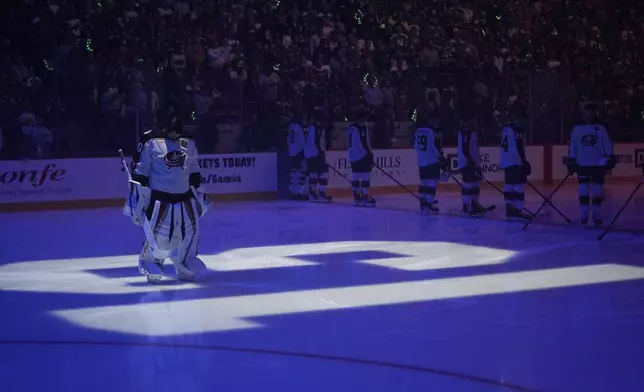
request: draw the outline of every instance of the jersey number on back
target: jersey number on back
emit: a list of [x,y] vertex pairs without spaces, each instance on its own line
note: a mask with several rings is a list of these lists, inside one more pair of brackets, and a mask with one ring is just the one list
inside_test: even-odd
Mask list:
[[508,152],[509,147],[507,135],[502,138],[501,147],[504,152]]
[[428,139],[426,135],[417,135],[416,138],[416,147],[417,151],[422,152],[426,152],[428,148]]

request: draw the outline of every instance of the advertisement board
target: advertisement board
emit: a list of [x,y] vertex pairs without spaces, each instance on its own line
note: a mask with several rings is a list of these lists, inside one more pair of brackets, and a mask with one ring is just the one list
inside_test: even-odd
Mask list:
[[0,161],[0,203],[19,203],[102,199],[123,198],[127,191],[127,179],[122,170],[120,159],[116,158],[100,158],[96,159],[27,160],[23,161]]
[[[37,160],[19,161],[0,161],[0,203],[24,203],[114,199],[125,198],[128,189],[126,176],[118,158]],[[275,153],[256,154],[202,155],[199,160],[204,185],[208,193],[217,194],[268,192],[277,191],[277,158]]]
[[277,155],[273,153],[255,153],[253,154],[225,154],[203,155],[199,157],[203,184],[208,194],[220,194],[266,192],[277,191]]
[[[617,166],[609,173],[609,177],[618,178],[636,177],[642,175],[642,171],[641,167],[644,162],[644,144],[630,143],[620,143],[614,145],[614,154],[617,160]],[[567,173],[564,163],[568,153],[568,145],[553,146],[552,163],[553,179],[563,179]]]
[[[404,185],[414,186],[418,185],[419,180],[416,151],[412,149],[393,149],[389,150],[374,150],[375,163],[398,181]],[[504,174],[499,164],[500,154],[500,147],[482,147],[480,150],[483,173],[486,179],[495,182],[503,182]],[[527,146],[526,151],[526,158],[530,161],[532,168],[531,180],[543,180],[542,146]],[[351,170],[346,151],[329,151],[327,155],[327,162],[346,178],[350,178]],[[397,185],[388,176],[378,169],[374,168],[371,181],[372,187],[383,187]],[[345,188],[349,186],[347,180],[342,178],[336,171],[330,170],[329,188]],[[457,172],[458,165],[457,161],[456,148],[445,148],[444,152],[450,162],[452,171]]]

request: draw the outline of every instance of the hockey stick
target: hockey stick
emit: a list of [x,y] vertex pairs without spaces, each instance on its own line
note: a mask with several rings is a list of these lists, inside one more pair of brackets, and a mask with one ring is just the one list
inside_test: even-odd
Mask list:
[[[558,190],[563,186],[565,182],[570,176],[570,174],[566,174],[566,175],[561,181],[550,195],[543,203],[535,213],[535,218],[540,213],[543,208],[545,208],[552,199]],[[535,220],[531,220],[531,221],[526,222],[523,227],[522,230],[524,230]]]
[[543,200],[547,201],[548,204],[565,220],[570,224],[573,222],[555,206],[551,201],[547,199],[543,193],[538,190],[532,183],[528,181],[527,183],[529,187],[533,189]]
[[[491,205],[487,207],[483,207],[482,213],[489,212],[495,210],[496,206],[497,205]],[[463,188],[463,184],[460,182],[458,180],[455,176],[452,175],[452,177],[457,183],[461,188]],[[478,180],[487,181],[482,175],[483,174],[477,174],[477,177],[480,179]],[[482,207],[480,204],[478,205]]]
[[613,225],[617,220],[622,213],[638,191],[642,184],[642,182],[640,182],[631,193],[627,200],[626,201],[615,216],[610,223],[598,238],[600,242],[608,232],[609,232]]
[[[144,234],[152,252],[155,259],[164,259],[169,256],[170,252],[160,249],[154,237],[152,228],[149,221],[144,213],[141,217]],[[121,163],[125,171],[128,178],[128,182],[140,186],[140,184],[132,180],[132,177],[128,166],[125,160],[124,154],[122,149],[119,149],[118,152],[120,156]]]
[[[503,195],[505,195],[505,192],[498,187],[493,183],[482,176],[478,177],[487,184]],[[521,210],[522,210],[530,215],[534,218],[535,216],[535,214],[529,210],[525,208],[521,208]]]
[[327,163],[327,167],[331,169],[346,181],[350,183],[352,182],[334,167],[331,165]]
[[424,200],[414,192],[405,186],[397,180],[382,168],[376,164],[372,162],[372,166],[378,169],[384,174],[397,184],[406,191],[412,195],[417,199],[422,202]]

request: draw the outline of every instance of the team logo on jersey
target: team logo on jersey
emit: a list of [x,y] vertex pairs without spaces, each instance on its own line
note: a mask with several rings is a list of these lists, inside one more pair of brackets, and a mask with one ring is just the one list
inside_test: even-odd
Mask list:
[[181,147],[183,148],[187,148],[188,144],[189,143],[185,140],[181,140],[180,143]]
[[583,147],[591,147],[596,145],[598,139],[597,135],[591,134],[590,135],[586,135],[582,136],[579,142],[579,144]]
[[187,154],[182,151],[172,151],[167,153],[164,157],[164,162],[169,168],[176,167],[183,167],[185,164],[187,158]]

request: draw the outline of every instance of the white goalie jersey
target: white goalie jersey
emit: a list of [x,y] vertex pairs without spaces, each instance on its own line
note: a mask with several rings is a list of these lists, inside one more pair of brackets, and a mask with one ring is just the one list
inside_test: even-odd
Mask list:
[[149,180],[149,187],[153,190],[173,194],[182,194],[187,193],[190,189],[190,183],[189,179],[191,174],[200,172],[197,149],[194,143],[191,139],[181,138],[174,140],[165,138],[154,138],[146,142],[140,155],[140,159],[135,168],[134,173],[135,175],[147,177]]

